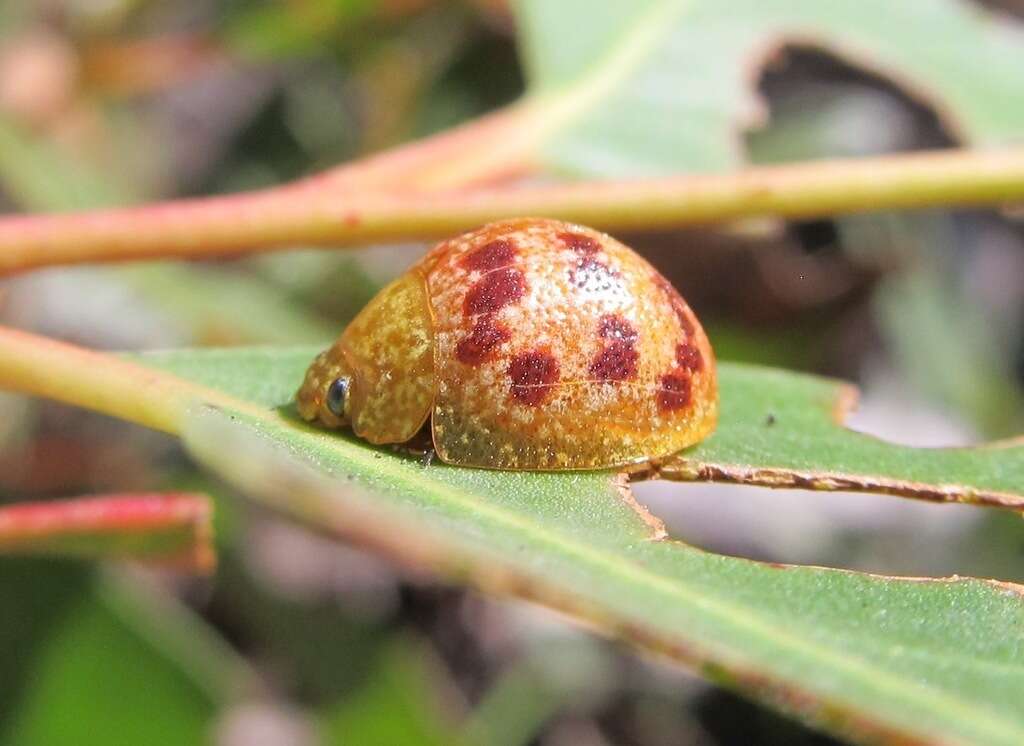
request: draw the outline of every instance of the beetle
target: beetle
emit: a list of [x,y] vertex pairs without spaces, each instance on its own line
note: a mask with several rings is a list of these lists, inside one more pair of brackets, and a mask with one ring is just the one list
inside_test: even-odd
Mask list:
[[498,469],[549,470],[595,469],[637,463],[668,456],[707,437],[715,428],[719,408],[714,352],[697,318],[670,282],[630,248],[604,233],[576,224],[542,218],[521,218],[491,223],[438,244],[404,274],[382,289],[346,328],[335,343],[312,361],[296,397],[300,416],[330,428],[350,426],[356,435],[374,444],[406,443],[428,424],[439,459],[449,464]]

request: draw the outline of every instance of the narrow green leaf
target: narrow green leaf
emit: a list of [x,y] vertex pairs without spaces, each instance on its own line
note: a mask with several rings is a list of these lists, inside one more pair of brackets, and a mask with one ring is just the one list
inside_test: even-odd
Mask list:
[[[187,421],[183,440],[197,458],[256,497],[298,517],[411,562],[493,590],[530,598],[573,614],[626,639],[690,664],[705,675],[855,739],[917,738],[927,742],[1017,744],[1024,738],[1024,589],[1010,584],[967,579],[922,580],[881,577],[820,568],[780,567],[710,554],[665,538],[659,522],[636,505],[613,474],[493,472],[423,464],[417,457],[370,447],[345,434],[324,432],[295,422],[288,403],[312,349],[186,352],[143,357],[144,362],[265,407],[260,410],[202,406]],[[1017,447],[979,450],[984,463],[953,452],[897,448],[841,430],[828,418],[840,388],[829,381],[744,366],[722,366],[723,415],[718,435],[686,457],[694,476],[710,476],[698,466],[732,460],[750,470],[786,458],[789,468],[826,463],[848,470],[876,463],[919,479],[940,476],[982,489],[1020,489],[1021,452]]]

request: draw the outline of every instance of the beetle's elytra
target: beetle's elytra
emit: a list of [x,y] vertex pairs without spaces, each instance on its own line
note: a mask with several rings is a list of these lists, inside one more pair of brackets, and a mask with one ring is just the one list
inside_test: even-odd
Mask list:
[[439,244],[408,271],[379,292],[330,347],[314,360],[296,397],[301,416],[330,427],[351,426],[357,435],[373,443],[402,443],[413,437],[430,419],[433,444],[440,459],[450,464],[501,469],[559,470],[604,468],[664,457],[705,438],[716,427],[717,387],[714,354],[700,323],[673,286],[645,260],[615,239],[586,227],[547,219],[517,219],[493,223]]

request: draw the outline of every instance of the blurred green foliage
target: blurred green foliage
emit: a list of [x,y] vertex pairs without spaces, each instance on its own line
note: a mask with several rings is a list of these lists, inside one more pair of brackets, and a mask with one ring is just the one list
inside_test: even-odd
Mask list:
[[9,691],[2,693],[4,718],[0,722],[0,742],[13,745],[134,743],[175,744],[201,741],[217,709],[227,703],[235,684],[230,679],[237,664],[184,612],[140,593],[127,582],[100,579],[85,569],[54,562],[5,560],[0,570],[0,583],[6,599],[1,642]]

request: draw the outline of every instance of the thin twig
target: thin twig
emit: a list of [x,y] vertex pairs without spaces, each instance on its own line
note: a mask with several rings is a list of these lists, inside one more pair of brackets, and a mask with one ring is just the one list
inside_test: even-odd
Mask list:
[[75,214],[21,216],[0,220],[0,274],[50,265],[181,257],[194,258],[274,250],[296,245],[331,247],[449,235],[497,218],[525,215],[550,216],[587,223],[608,230],[686,226],[750,216],[805,217],[883,209],[952,205],[1001,204],[1024,199],[1024,147],[999,151],[956,150],[752,168],[737,173],[629,181],[579,183],[432,193],[417,191],[356,193],[342,184],[284,188],[268,191]]

